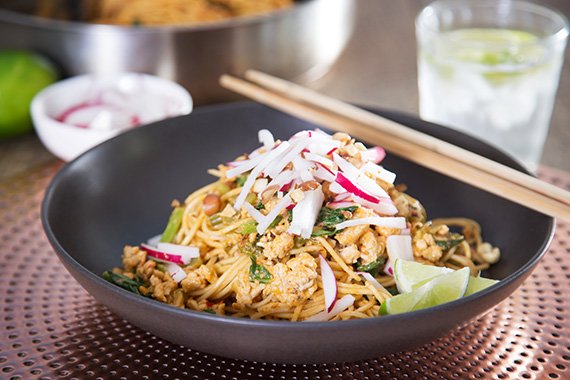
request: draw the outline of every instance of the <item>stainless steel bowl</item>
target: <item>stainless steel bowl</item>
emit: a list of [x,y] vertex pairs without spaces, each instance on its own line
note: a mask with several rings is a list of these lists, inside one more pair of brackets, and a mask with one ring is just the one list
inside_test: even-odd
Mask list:
[[188,89],[198,104],[228,99],[232,96],[218,85],[217,80],[222,73],[242,74],[247,68],[256,68],[285,78],[301,80],[311,79],[323,74],[341,53],[352,33],[355,7],[353,0],[314,0],[300,1],[288,9],[257,16],[230,19],[226,21],[192,26],[133,27],[93,24],[53,20],[33,16],[33,1],[0,0],[0,48],[19,48],[32,49],[44,54],[58,64],[66,75],[77,75],[87,73],[106,73],[122,71],[146,72],[177,81]]

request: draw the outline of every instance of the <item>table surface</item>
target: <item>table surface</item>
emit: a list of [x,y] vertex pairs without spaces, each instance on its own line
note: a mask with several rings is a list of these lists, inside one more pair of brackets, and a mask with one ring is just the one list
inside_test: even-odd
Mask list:
[[[0,379],[64,379],[294,379],[298,380],[321,379],[570,379],[570,292],[570,223],[558,222],[556,235],[549,250],[538,266],[518,290],[488,313],[452,330],[446,335],[414,350],[350,363],[288,365],[234,360],[203,353],[167,342],[130,324],[94,300],[67,272],[51,248],[43,232],[39,218],[39,208],[46,185],[61,164],[54,163],[38,167],[0,183]],[[570,173],[543,168],[539,172],[540,178],[570,190]]]
[[[357,0],[357,21],[354,35],[343,54],[328,74],[309,85],[335,97],[356,103],[398,110],[417,114],[418,99],[416,78],[416,48],[414,32],[414,18],[421,8],[430,2],[425,0]],[[563,70],[550,130],[544,151],[542,163],[559,169],[570,170],[570,152],[567,148],[570,144],[570,93],[570,49],[566,49],[566,61]],[[7,178],[25,170],[53,159],[33,134],[25,137],[0,142],[0,180]],[[557,8],[570,17],[570,0],[542,0],[541,3]]]

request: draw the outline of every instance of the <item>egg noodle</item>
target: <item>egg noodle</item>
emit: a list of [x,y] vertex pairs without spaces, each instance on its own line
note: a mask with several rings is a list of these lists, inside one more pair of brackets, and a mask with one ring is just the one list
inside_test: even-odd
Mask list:
[[173,269],[172,264],[151,256],[156,241],[138,247],[126,246],[123,253],[123,268],[114,268],[115,283],[136,292],[179,307],[230,316],[298,321],[343,320],[378,316],[380,305],[396,292],[391,263],[400,258],[456,269],[469,267],[473,276],[499,259],[499,250],[482,241],[480,224],[464,217],[427,221],[425,210],[418,201],[405,193],[405,187],[392,185],[393,174],[373,162],[381,160],[383,153],[379,148],[367,149],[342,132],[329,136],[319,131],[302,131],[284,144],[260,133],[265,145],[253,152],[210,171],[218,180],[190,194],[183,203],[173,202],[174,209],[167,228],[161,237],[166,246],[193,247],[199,254],[188,263]]

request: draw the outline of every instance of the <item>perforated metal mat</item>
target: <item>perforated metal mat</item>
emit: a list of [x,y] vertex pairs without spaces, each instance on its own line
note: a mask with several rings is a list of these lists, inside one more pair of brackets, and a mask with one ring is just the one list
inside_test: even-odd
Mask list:
[[[98,303],[68,274],[51,249],[43,233],[39,217],[39,207],[46,185],[60,165],[52,164],[0,184],[0,379],[49,379],[53,378],[86,379],[92,378],[111,379],[367,379],[385,378],[404,379],[458,378],[507,379],[570,379],[570,318],[568,302],[570,298],[570,224],[560,222],[551,249],[539,266],[519,290],[488,314],[453,331],[446,336],[415,350],[359,362],[322,365],[286,365],[240,361],[217,357],[172,344],[135,327],[115,315]],[[570,174],[543,168],[540,173],[542,178],[565,188],[570,188]]]

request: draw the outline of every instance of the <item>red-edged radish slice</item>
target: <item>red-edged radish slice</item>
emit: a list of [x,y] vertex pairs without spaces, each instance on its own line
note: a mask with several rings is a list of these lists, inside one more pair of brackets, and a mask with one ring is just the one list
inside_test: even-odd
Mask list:
[[385,150],[382,148],[377,146],[369,149],[368,149],[364,155],[366,159],[373,162],[377,164],[379,163],[385,158],[386,154]]
[[336,279],[334,273],[332,269],[326,260],[322,255],[318,255],[320,259],[321,275],[325,300],[325,306],[326,310],[330,313],[335,304],[337,300],[338,290]]
[[352,200],[361,205],[371,209],[377,213],[381,215],[393,215],[397,214],[398,210],[390,198],[380,198],[380,202],[376,203],[370,202],[364,199],[354,195],[351,195]]
[[356,203],[348,201],[341,201],[337,202],[331,202],[327,204],[327,207],[334,209],[345,208],[355,206],[359,206]]
[[333,157],[334,162],[339,166],[346,178],[347,178],[355,185],[364,192],[368,193],[373,196],[378,197],[389,197],[385,190],[376,183],[376,181],[368,177],[361,171],[349,162],[334,152]]
[[200,256],[199,249],[196,247],[185,246],[166,243],[158,243],[156,248],[145,244],[141,244],[140,248],[147,252],[148,256],[161,260],[181,265],[186,265],[190,262],[192,258],[196,258]]
[[368,201],[374,203],[378,203],[380,202],[379,198],[373,196],[365,192],[357,186],[341,172],[338,172],[335,180],[343,189]]
[[186,278],[186,272],[179,266],[173,263],[167,262],[166,263],[166,268],[167,270],[175,282],[179,283]]
[[407,227],[406,223],[406,219],[403,217],[367,217],[361,218],[348,220],[340,223],[335,226],[337,230],[343,229],[345,228],[364,224],[390,228],[404,229]]
[[328,321],[347,309],[354,304],[355,298],[351,295],[346,295],[339,299],[336,303],[330,312],[326,311],[321,312],[314,315],[306,319],[305,321],[310,322]]

